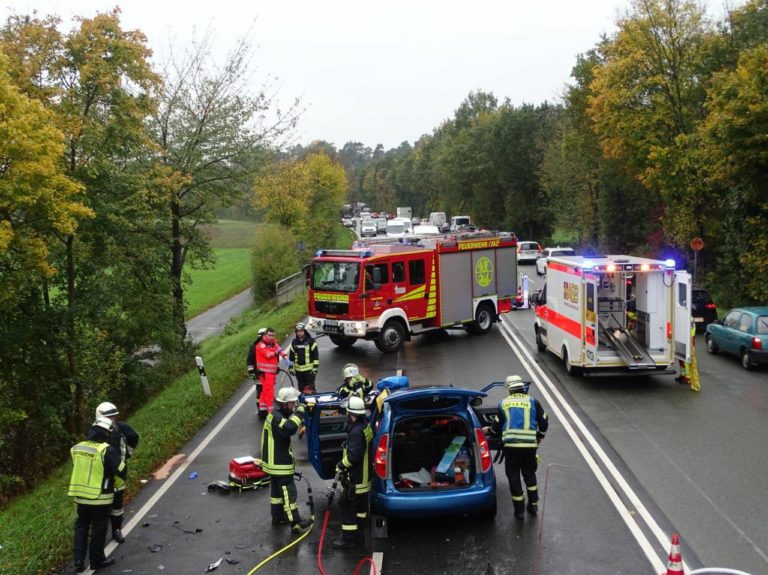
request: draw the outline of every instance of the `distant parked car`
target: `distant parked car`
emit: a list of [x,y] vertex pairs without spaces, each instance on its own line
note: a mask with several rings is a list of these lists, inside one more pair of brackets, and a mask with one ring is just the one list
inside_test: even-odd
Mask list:
[[534,241],[518,241],[517,246],[517,263],[528,263],[535,262],[538,258],[542,256],[543,251],[539,243]]
[[342,218],[342,224],[346,227],[353,227],[354,225],[353,219],[349,217],[346,217]]
[[361,225],[361,237],[376,237],[378,233],[378,227],[376,221],[370,220],[364,220]]
[[536,261],[536,270],[538,275],[542,276],[546,274],[546,268],[547,258],[551,256],[575,256],[576,254],[572,247],[559,247],[549,247],[544,249],[541,256]]
[[707,290],[695,287],[692,291],[692,318],[696,325],[697,331],[704,331],[707,325],[717,320],[717,306],[712,300]]
[[379,217],[376,219],[377,229],[378,233],[386,233],[387,223],[387,219],[384,217]]
[[721,350],[741,358],[742,367],[748,370],[757,365],[768,364],[768,306],[763,307],[751,307],[735,308],[729,311],[722,322],[713,322],[707,326],[705,338],[708,352],[714,354]]

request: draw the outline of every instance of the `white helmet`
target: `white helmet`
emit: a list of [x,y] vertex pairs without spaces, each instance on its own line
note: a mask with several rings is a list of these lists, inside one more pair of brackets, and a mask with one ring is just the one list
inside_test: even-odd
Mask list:
[[526,387],[526,384],[519,375],[511,375],[506,377],[505,384],[506,389],[511,392],[514,391],[524,391]]
[[348,401],[347,408],[347,412],[351,414],[358,415],[365,415],[365,404],[363,399],[356,395],[350,397]]
[[282,387],[278,392],[276,398],[276,402],[281,403],[298,402],[300,395],[299,391],[292,387]]
[[343,378],[346,379],[359,375],[359,370],[356,364],[346,364],[343,369]]
[[267,329],[267,328],[262,327],[261,329],[260,327],[257,333],[257,336],[262,336],[266,333]]
[[105,416],[97,415],[96,420],[93,425],[100,427],[108,431],[112,428],[112,420]]
[[306,327],[304,323],[300,322],[295,325],[295,331],[302,330],[306,330]]
[[113,403],[109,402],[101,402],[96,409],[96,417],[103,416],[107,417],[107,418],[119,415],[119,412],[117,408]]

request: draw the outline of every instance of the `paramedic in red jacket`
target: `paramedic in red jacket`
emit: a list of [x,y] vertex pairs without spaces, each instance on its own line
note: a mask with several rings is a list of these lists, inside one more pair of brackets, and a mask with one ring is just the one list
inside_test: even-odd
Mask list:
[[259,379],[262,385],[262,389],[259,399],[259,417],[266,418],[267,413],[273,411],[275,381],[281,355],[284,359],[287,355],[282,350],[275,340],[275,333],[273,328],[268,327],[262,339],[256,346],[256,369],[259,373]]

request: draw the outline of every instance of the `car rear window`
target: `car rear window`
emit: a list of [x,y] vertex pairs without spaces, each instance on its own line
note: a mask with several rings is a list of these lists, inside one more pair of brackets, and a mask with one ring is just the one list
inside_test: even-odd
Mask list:
[[692,295],[693,303],[699,305],[704,304],[711,303],[712,300],[707,291],[703,290],[693,290]]
[[447,409],[458,407],[464,402],[463,398],[453,397],[448,397],[440,395],[432,395],[430,396],[424,396],[410,400],[403,401],[398,403],[403,409],[412,410],[424,410]]
[[537,243],[527,242],[523,242],[521,245],[521,249],[526,250],[536,250],[538,249],[538,245]]
[[756,326],[756,333],[763,335],[768,334],[768,316],[758,316]]

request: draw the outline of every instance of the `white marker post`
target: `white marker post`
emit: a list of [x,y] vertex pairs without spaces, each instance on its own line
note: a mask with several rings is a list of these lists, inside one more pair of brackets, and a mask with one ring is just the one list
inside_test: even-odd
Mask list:
[[211,392],[202,357],[200,356],[196,356],[195,361],[199,372],[204,393],[209,397],[211,397]]
[[521,309],[529,309],[529,279],[527,275],[522,275],[522,304]]

